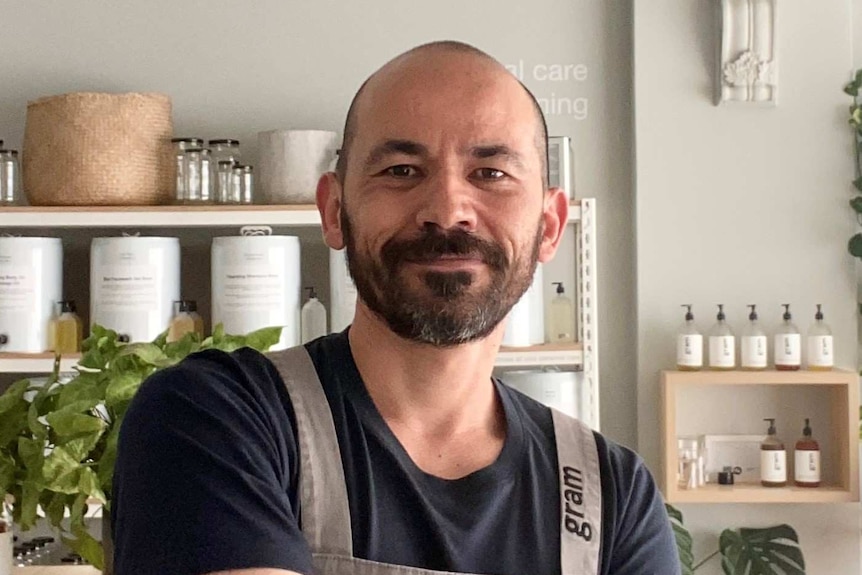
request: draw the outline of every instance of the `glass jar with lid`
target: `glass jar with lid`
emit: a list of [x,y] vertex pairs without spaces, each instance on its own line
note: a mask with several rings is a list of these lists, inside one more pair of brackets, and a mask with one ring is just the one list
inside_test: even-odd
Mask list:
[[24,205],[24,201],[23,190],[21,180],[20,167],[17,150],[12,150],[0,149],[0,205],[13,206]]
[[232,170],[231,191],[230,195],[231,199],[231,203],[240,204],[253,204],[253,170],[252,166],[244,165],[235,165]]
[[211,153],[208,148],[189,148],[182,152],[184,179],[183,183],[184,193],[184,203],[193,204],[202,204],[211,203],[213,198],[213,171]]
[[188,149],[200,149],[204,147],[205,142],[202,138],[194,137],[180,137],[171,139],[176,165],[176,180],[174,200],[178,204],[187,203],[188,193],[186,186],[186,180],[183,153]]
[[241,159],[240,142],[234,139],[216,139],[208,141],[208,146],[211,150],[215,164],[222,161],[231,161],[235,164],[239,164]]

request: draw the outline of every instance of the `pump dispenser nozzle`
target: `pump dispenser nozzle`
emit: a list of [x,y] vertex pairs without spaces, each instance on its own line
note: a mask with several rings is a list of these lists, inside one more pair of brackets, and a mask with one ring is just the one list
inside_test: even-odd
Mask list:
[[790,304],[781,304],[784,308],[785,306],[785,311],[783,315],[783,319],[787,321],[791,320],[792,318],[790,311]]
[[726,317],[723,310],[723,304],[717,304],[719,309],[719,311],[717,315],[717,319],[720,321],[725,321]]
[[753,304],[749,304],[748,306],[751,310],[749,316],[750,321],[754,321],[758,319],[758,316],[755,309],[757,305]]
[[812,430],[810,426],[810,422],[809,418],[805,418],[805,425],[803,431],[803,435],[806,437],[811,437],[812,435]]
[[686,314],[685,317],[685,321],[693,321],[694,317],[691,310],[692,308],[692,304],[682,304],[681,307],[687,308]]
[[556,293],[559,294],[564,294],[565,292],[564,287],[562,282],[552,282],[552,285],[556,285]]
[[776,435],[777,431],[775,425],[775,418],[764,418],[764,422],[765,421],[769,422],[768,435]]
[[308,292],[308,298],[310,299],[314,298],[316,299],[317,297],[314,286],[310,286],[305,288]]
[[823,304],[816,304],[817,311],[815,315],[815,319],[818,320],[823,320],[824,316],[821,309],[822,305]]

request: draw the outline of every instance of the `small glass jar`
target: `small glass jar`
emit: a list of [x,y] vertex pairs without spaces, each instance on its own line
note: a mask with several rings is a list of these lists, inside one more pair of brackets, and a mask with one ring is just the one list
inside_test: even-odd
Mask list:
[[10,150],[0,149],[0,205],[11,206],[16,206],[23,205],[24,201],[18,153],[16,150]]
[[190,204],[204,204],[211,203],[213,199],[214,180],[210,150],[205,148],[189,148],[182,152],[184,198],[183,203]]
[[208,141],[208,147],[211,149],[214,163],[218,163],[222,161],[231,161],[238,165],[241,159],[240,144],[239,140],[229,139],[217,139]]
[[185,137],[183,138],[173,138],[171,141],[174,153],[176,165],[176,180],[174,202],[180,204],[187,202],[188,192],[186,186],[185,168],[184,164],[183,153],[188,149],[199,149],[204,147],[204,139],[193,137]]
[[11,575],[15,555],[13,551],[13,524],[11,514],[9,509],[5,502],[0,497],[0,575]]
[[232,170],[231,187],[231,203],[240,204],[252,204],[254,191],[253,172],[252,166],[244,165],[235,165]]
[[224,204],[237,203],[232,201],[232,174],[235,163],[230,160],[222,160],[217,163],[216,190],[216,194],[215,201],[220,204]]

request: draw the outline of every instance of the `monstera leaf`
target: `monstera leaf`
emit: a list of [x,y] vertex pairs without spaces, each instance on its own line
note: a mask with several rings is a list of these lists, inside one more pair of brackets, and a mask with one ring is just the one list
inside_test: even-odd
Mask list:
[[724,573],[728,575],[805,575],[804,559],[795,530],[787,524],[761,529],[742,528],[735,530],[728,529],[722,532],[719,543]]
[[670,519],[674,534],[682,570],[682,575],[693,575],[694,571],[694,558],[692,550],[692,539],[691,535],[683,523],[683,516],[681,512],[673,506],[666,504],[666,510]]

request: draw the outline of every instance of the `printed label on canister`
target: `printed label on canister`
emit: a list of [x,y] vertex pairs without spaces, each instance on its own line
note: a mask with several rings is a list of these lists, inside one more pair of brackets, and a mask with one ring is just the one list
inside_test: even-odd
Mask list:
[[822,336],[810,336],[808,339],[808,362],[809,366],[818,367],[831,367],[834,365],[833,348],[833,337],[830,335]]
[[743,336],[741,346],[741,366],[751,368],[765,368],[767,365],[767,353],[768,341],[766,336]]
[[280,317],[285,314],[286,304],[284,295],[285,289],[285,271],[283,266],[271,266],[262,264],[223,265],[224,276],[223,281],[223,297],[221,303],[223,313],[266,312],[275,317]]
[[0,311],[9,312],[19,312],[30,313],[38,310],[38,302],[35,287],[35,271],[32,267],[0,264]]
[[714,367],[734,368],[735,364],[735,340],[734,336],[709,336],[709,366]]
[[787,478],[786,467],[786,452],[783,450],[761,450],[761,479],[766,482],[779,483],[786,482]]
[[677,348],[677,365],[681,366],[696,367],[701,367],[703,364],[703,340],[701,335],[697,334],[678,335]]
[[795,460],[794,477],[797,482],[810,483],[815,483],[820,482],[820,450],[795,450]]
[[799,366],[801,362],[801,339],[800,334],[777,334],[775,337],[775,365]]
[[99,276],[92,279],[96,292],[95,299],[98,303],[100,312],[104,313],[125,312],[135,311],[140,312],[157,313],[160,309],[162,297],[161,282],[155,265],[103,265],[98,269]]

